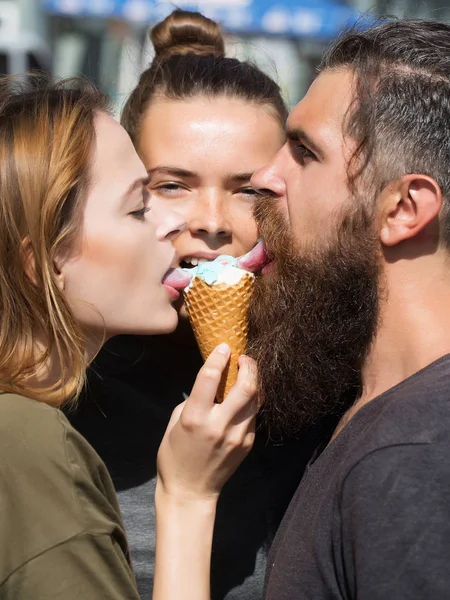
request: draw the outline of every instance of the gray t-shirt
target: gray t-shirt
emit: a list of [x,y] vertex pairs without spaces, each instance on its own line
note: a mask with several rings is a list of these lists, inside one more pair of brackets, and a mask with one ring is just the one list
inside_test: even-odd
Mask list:
[[[135,574],[140,593],[144,600],[151,600],[154,567],[155,535],[154,495],[157,451],[173,409],[189,392],[202,361],[198,353],[188,352],[180,358],[178,347],[171,344],[170,338],[136,338],[126,337],[113,339],[99,358],[89,376],[89,388],[76,413],[70,416],[73,424],[91,443],[106,463],[116,487],[128,537]],[[212,600],[261,600],[268,551],[278,526],[320,435],[329,435],[330,427],[312,430],[300,440],[290,440],[279,444],[267,442],[267,436],[262,430],[258,431],[254,448],[238,470],[226,485],[219,500],[214,536],[211,569]]]
[[450,595],[450,361],[448,354],[361,408],[337,437],[309,466],[281,525],[270,553],[265,600],[350,600],[447,600]]

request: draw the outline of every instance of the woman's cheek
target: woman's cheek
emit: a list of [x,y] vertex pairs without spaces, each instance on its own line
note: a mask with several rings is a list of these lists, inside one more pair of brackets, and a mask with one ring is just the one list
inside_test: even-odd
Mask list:
[[[84,257],[90,263],[102,267],[111,267],[111,266],[127,268],[139,259],[139,249],[136,240],[131,245],[127,239],[115,239],[107,234],[97,234],[96,236],[89,239],[85,243],[82,253]],[[133,250],[133,246],[137,247]]]
[[257,225],[252,216],[247,216],[247,218],[240,221],[239,225],[233,232],[235,241],[239,246],[239,254],[244,253],[248,251],[255,245],[258,238]]

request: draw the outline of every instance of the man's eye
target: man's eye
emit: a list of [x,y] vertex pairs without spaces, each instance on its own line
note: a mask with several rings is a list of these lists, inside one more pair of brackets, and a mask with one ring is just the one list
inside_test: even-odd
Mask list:
[[238,190],[238,193],[251,196],[258,196],[259,194],[259,192],[253,188],[251,187],[246,187]]
[[151,209],[151,207],[149,206],[145,206],[140,209],[132,212],[130,214],[134,217],[141,220],[144,219],[146,213],[148,213]]
[[299,142],[293,142],[294,152],[296,156],[302,160],[309,158],[314,159],[316,158],[315,154],[308,148],[303,144]]

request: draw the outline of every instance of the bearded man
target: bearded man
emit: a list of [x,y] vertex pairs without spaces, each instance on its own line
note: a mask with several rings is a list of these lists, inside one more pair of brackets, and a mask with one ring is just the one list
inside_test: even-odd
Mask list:
[[272,547],[266,582],[266,600],[313,599],[448,599],[450,595],[450,285],[450,27],[436,22],[391,21],[370,29],[345,33],[325,54],[319,74],[303,100],[294,108],[287,122],[288,141],[268,166],[254,175],[252,183],[265,194],[254,208],[269,259],[256,292],[252,316],[253,354],[258,359],[264,416],[274,431],[298,430],[326,414],[339,411],[349,397],[354,399],[327,446],[317,451],[291,503]]

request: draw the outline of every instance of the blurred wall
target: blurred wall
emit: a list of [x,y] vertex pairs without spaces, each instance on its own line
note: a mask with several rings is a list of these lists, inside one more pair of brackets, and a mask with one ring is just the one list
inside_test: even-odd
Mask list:
[[[112,96],[118,115],[125,98],[136,83],[141,71],[149,65],[151,58],[151,51],[148,38],[148,26],[116,19],[71,17],[48,14],[44,8],[44,0],[0,0],[0,72],[19,72],[35,66],[51,70],[58,78],[83,74],[90,78]],[[301,98],[314,76],[316,67],[324,47],[324,41],[309,39],[289,39],[280,37],[240,36],[227,35],[227,53],[255,62],[279,83],[288,104],[292,107]],[[347,0],[348,4],[358,10],[375,16],[385,14],[426,18],[430,17],[450,21],[450,0]],[[68,8],[73,7],[76,0],[66,0]]]

